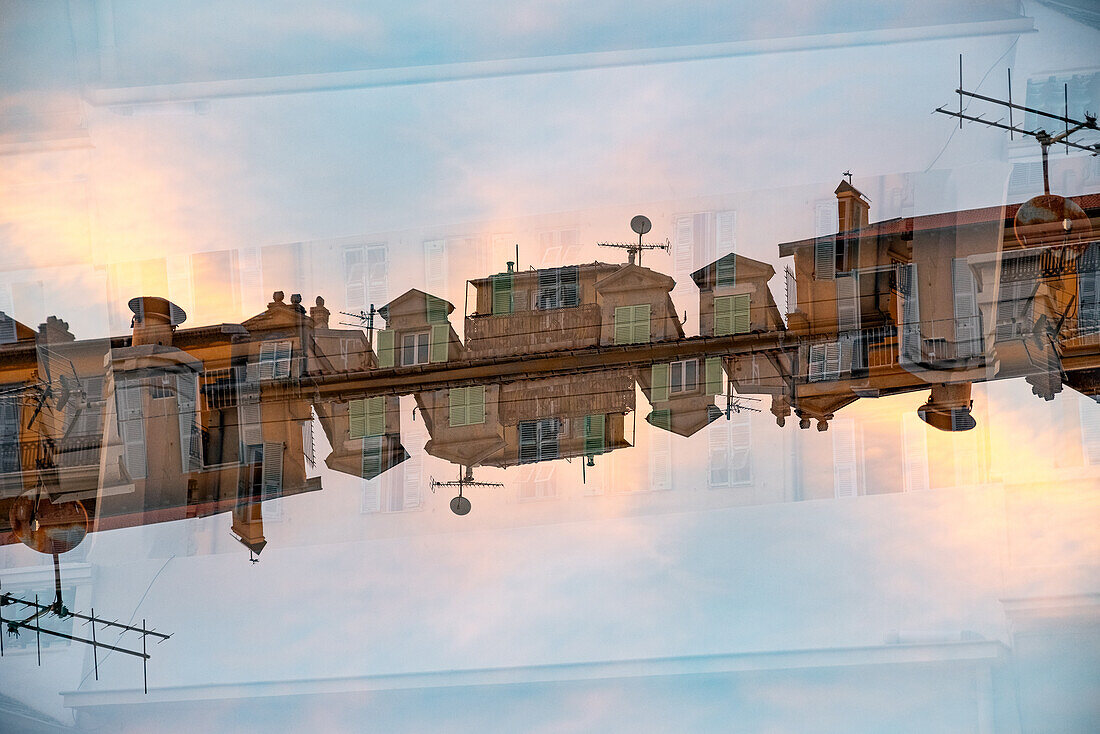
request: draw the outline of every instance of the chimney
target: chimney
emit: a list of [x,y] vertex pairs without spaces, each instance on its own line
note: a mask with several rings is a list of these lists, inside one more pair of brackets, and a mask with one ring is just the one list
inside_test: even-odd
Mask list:
[[329,322],[330,312],[325,306],[323,297],[317,295],[316,300],[316,305],[310,309],[310,316],[314,323],[314,328],[329,329]]
[[512,261],[508,261],[507,264],[507,272],[510,273],[514,272],[514,266],[516,264]]
[[869,224],[869,203],[860,191],[843,179],[835,191],[838,202],[838,220],[840,233],[856,230]]
[[177,325],[185,320],[186,315],[181,308],[163,298],[146,296],[134,298],[129,301],[128,306],[135,314],[132,322],[133,330],[132,347],[146,344],[171,345],[173,333]]
[[39,325],[38,334],[39,343],[52,344],[73,342],[76,338],[69,330],[69,324],[56,316],[49,316],[46,322]]

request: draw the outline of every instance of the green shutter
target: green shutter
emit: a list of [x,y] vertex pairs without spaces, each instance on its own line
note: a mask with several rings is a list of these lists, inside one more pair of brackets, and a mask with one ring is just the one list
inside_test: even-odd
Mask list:
[[485,386],[472,386],[466,388],[466,421],[467,425],[483,424],[485,421]]
[[449,424],[453,427],[467,425],[466,388],[452,388],[449,392]]
[[362,452],[362,475],[364,479],[373,479],[382,473],[383,467],[383,450],[381,437],[366,437],[363,439]]
[[714,297],[714,335],[719,336],[733,334],[733,296]]
[[717,286],[719,287],[736,285],[736,256],[731,253],[718,260],[716,268],[717,272],[716,277]]
[[393,330],[387,329],[378,332],[377,339],[378,355],[377,353],[379,368],[392,368],[394,365],[394,352],[395,334]]
[[732,295],[732,333],[747,333],[750,328],[750,296],[747,294]]
[[348,403],[349,413],[349,438],[364,438],[367,434],[366,400],[353,400]]
[[633,308],[629,306],[623,307],[616,307],[614,315],[614,344],[629,344],[632,337],[633,327]]
[[429,361],[433,363],[439,363],[446,362],[448,358],[450,327],[448,323],[436,324],[431,326],[429,342]]
[[651,402],[656,402],[667,401],[669,398],[669,365],[666,363],[652,365],[651,374],[652,381],[651,390]]
[[585,455],[591,455],[600,454],[604,453],[606,447],[605,438],[605,416],[601,414],[599,415],[589,415],[585,417]]
[[385,416],[386,406],[384,397],[379,396],[370,398],[366,400],[366,436],[382,436],[385,432]]
[[651,320],[651,308],[650,304],[642,304],[633,307],[633,316],[632,343],[649,343],[651,334],[650,328]]
[[671,430],[671,410],[667,409],[653,410],[648,419],[650,423],[656,427],[666,430]]
[[494,275],[490,278],[492,293],[492,312],[494,315],[501,314],[510,314],[513,310],[513,296],[512,292],[513,284],[513,279],[511,273]]
[[426,297],[426,317],[429,324],[437,324],[446,322],[447,318],[446,302],[439,298],[429,294]]
[[718,395],[722,393],[722,360],[718,357],[710,357],[706,359],[705,368],[706,391],[708,395]]

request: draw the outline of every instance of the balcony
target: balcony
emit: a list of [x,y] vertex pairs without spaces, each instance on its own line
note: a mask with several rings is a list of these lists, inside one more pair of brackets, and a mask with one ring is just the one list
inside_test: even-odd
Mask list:
[[601,324],[601,308],[595,304],[585,304],[577,307],[548,310],[533,310],[501,315],[470,315],[465,320],[465,333],[467,346],[473,356],[506,356],[543,351],[589,347],[598,344]]

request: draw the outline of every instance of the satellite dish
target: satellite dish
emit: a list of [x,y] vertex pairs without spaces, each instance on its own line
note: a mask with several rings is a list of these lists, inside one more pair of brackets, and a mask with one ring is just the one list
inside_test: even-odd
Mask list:
[[631,228],[636,234],[643,235],[651,231],[652,227],[651,221],[645,215],[638,215],[633,217],[630,223]]
[[463,516],[469,513],[471,509],[471,504],[469,500],[462,496],[455,496],[450,502],[450,508],[455,515]]

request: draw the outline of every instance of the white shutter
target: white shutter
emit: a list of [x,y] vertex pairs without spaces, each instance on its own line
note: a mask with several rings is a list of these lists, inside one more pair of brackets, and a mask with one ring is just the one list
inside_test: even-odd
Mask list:
[[716,255],[720,258],[733,252],[735,248],[736,211],[720,211],[716,213]]
[[916,264],[898,264],[896,274],[898,285],[898,310],[901,320],[901,337],[899,353],[899,363],[904,364],[919,361],[922,357],[921,328],[919,310],[919,291]]
[[858,449],[855,423],[851,420],[834,420],[829,431],[833,436],[834,489],[836,498],[856,496],[859,492],[858,481]]
[[827,342],[825,346],[824,380],[835,380],[839,378],[841,370],[841,352],[839,342]]
[[261,342],[258,364],[259,373],[258,376],[261,381],[270,381],[275,375],[276,346],[275,342],[269,341]]
[[789,314],[794,312],[798,308],[797,301],[797,282],[794,271],[789,266],[785,266],[785,273],[786,313]]
[[838,317],[838,331],[848,331],[860,329],[860,311],[858,277],[855,272],[836,274],[835,280],[836,290],[836,304]]
[[241,249],[238,260],[240,269],[242,311],[247,314],[261,309],[265,299],[262,289],[262,270],[260,254],[258,247],[249,247]]
[[262,472],[262,499],[266,501],[281,497],[283,488],[283,443],[263,443]]
[[956,350],[957,357],[964,358],[975,356],[980,351],[980,331],[974,278],[966,258],[954,258],[952,264]]
[[651,434],[651,446],[649,454],[649,477],[651,490],[659,491],[672,489],[671,436],[668,432],[659,434]]
[[1094,400],[1081,397],[1079,401],[1079,412],[1081,435],[1081,443],[1084,461],[1086,465],[1100,465],[1100,405]]
[[313,428],[313,421],[312,417],[302,423],[303,454],[306,462],[312,468],[316,466],[315,446]]
[[1088,246],[1092,257],[1086,258],[1078,258],[1079,265],[1083,260],[1088,262],[1089,269],[1078,271],[1078,327],[1079,333],[1086,334],[1094,333],[1100,330],[1100,270],[1096,269],[1096,256],[1097,244]]
[[815,240],[814,279],[821,281],[834,279],[835,275],[836,238],[832,235],[819,237]]
[[6,284],[0,284],[0,344],[12,343],[17,341],[17,335],[16,326],[13,313],[14,312],[10,287]]
[[262,420],[262,412],[260,403],[241,403],[238,408],[241,440],[244,446],[255,446],[263,443]]
[[425,278],[426,290],[432,293],[444,294],[446,290],[446,280],[447,262],[446,245],[444,239],[424,241],[423,246],[423,252],[425,268]]
[[291,374],[291,368],[292,346],[290,341],[283,341],[275,343],[275,348],[273,374],[276,379],[283,379],[288,378]]
[[904,484],[906,491],[918,491],[928,489],[930,485],[929,470],[927,459],[927,426],[923,423],[915,412],[908,412],[902,415],[902,428]]
[[692,271],[694,252],[693,215],[681,215],[674,218],[673,228],[674,234],[673,249],[674,271],[678,276]]
[[408,458],[402,465],[404,469],[404,494],[403,509],[408,510],[420,508],[422,501],[422,494],[421,481],[422,475],[421,464],[423,459],[419,456]]
[[708,429],[708,485],[712,488],[729,486],[729,461],[730,427],[728,421],[721,421],[711,424]]
[[728,422],[729,450],[729,484],[745,484],[751,482],[752,476],[751,451],[751,426],[748,413],[733,415]]
[[820,381],[825,379],[825,368],[826,344],[822,343],[818,343],[809,345],[808,366],[808,381],[813,382]]
[[127,472],[132,479],[144,478],[147,472],[144,427],[144,419],[139,417],[122,421],[120,425],[122,437],[124,443],[125,459]]
[[197,420],[198,416],[196,410],[198,391],[198,376],[193,373],[177,374],[177,395],[178,421],[182,471],[185,473],[201,469],[201,444]]

